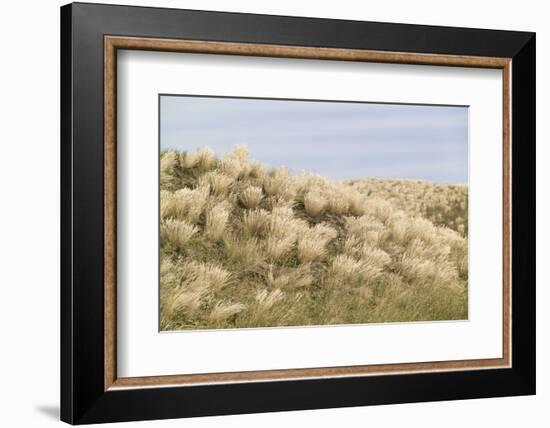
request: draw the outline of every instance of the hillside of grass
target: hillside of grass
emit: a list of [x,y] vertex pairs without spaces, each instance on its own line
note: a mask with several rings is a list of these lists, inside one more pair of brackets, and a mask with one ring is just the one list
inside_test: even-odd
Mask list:
[[319,175],[304,173],[292,176],[284,167],[272,168],[250,159],[246,147],[238,146],[228,155],[220,158],[207,148],[191,153],[167,151],[160,154],[160,278],[161,330],[209,328],[234,328],[467,319],[467,186],[436,184],[424,181],[367,179],[348,181],[332,181]]

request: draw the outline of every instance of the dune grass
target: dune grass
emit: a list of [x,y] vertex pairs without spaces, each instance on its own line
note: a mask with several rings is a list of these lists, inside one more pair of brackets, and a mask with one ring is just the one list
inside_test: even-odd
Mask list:
[[191,153],[169,151],[161,153],[160,261],[161,330],[212,328],[236,328],[467,319],[467,186],[438,184],[423,181],[363,179],[350,181],[333,181],[315,174],[292,175],[283,167],[273,169],[250,159],[246,147],[238,146],[232,153],[220,158],[207,148]]

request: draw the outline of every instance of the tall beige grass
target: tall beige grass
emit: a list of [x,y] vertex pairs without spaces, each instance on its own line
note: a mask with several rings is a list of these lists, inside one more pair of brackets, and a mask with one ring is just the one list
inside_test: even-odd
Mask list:
[[326,254],[326,244],[337,236],[337,232],[328,225],[320,223],[312,227],[303,229],[299,233],[297,248],[298,252],[298,258],[301,263],[308,263]]
[[212,310],[209,315],[208,320],[214,324],[226,321],[229,318],[243,311],[247,307],[244,305],[239,303],[235,303],[217,302]]
[[213,195],[220,196],[225,196],[229,191],[230,187],[233,183],[233,178],[221,172],[215,171],[210,171],[200,177],[199,182],[199,187],[209,187]]
[[317,174],[303,173],[294,177],[286,167],[272,168],[250,159],[246,146],[238,146],[234,151],[219,158],[208,148],[188,153],[171,151],[162,153],[160,161],[161,329],[166,330],[193,328],[230,328],[454,319],[467,318],[468,243],[467,236],[467,186],[436,184],[422,181],[365,179],[335,182]]
[[241,202],[245,208],[254,208],[258,207],[263,197],[262,190],[260,187],[253,186],[249,186],[240,193],[239,198]]
[[161,223],[160,230],[160,238],[162,243],[169,243],[179,248],[184,247],[194,235],[198,234],[198,228],[181,220],[170,218]]
[[307,214],[313,217],[319,216],[324,210],[327,204],[327,200],[319,193],[310,191],[304,197],[304,207]]
[[229,217],[230,213],[230,209],[226,204],[222,203],[216,205],[209,209],[206,218],[204,233],[206,237],[212,240],[216,240],[220,239],[226,227]]

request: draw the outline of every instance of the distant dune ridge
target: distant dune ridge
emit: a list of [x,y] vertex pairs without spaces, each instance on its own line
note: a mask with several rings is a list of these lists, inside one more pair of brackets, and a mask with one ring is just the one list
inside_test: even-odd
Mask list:
[[467,237],[468,190],[466,185],[437,184],[424,181],[365,179],[346,181],[332,181],[319,175],[306,173],[292,176],[285,167],[272,168],[250,159],[247,146],[237,146],[231,153],[219,158],[208,147],[191,153],[172,151],[162,152],[160,162],[160,280],[161,330],[172,330],[206,328],[236,328],[467,319],[468,248]]

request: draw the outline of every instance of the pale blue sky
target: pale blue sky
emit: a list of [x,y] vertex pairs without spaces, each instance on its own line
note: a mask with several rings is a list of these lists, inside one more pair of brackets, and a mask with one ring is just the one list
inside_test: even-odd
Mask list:
[[436,106],[322,101],[278,100],[162,95],[160,103],[161,149],[175,149],[188,151],[207,146],[220,155],[228,152],[237,144],[248,144],[251,157],[271,166],[286,165],[296,174],[302,171],[315,172],[333,179],[349,179],[370,177],[420,179],[451,183],[468,183],[468,108],[460,106]]

